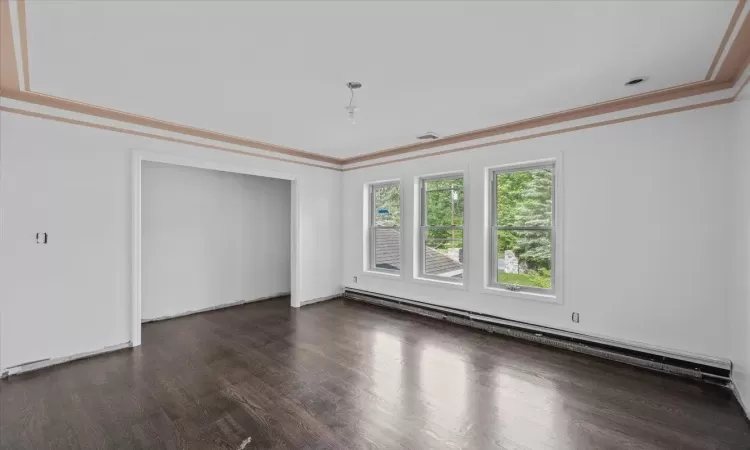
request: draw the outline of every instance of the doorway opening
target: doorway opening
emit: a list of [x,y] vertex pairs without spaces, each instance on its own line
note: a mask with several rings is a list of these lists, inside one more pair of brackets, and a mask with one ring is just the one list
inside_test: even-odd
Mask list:
[[132,346],[141,345],[141,323],[172,318],[281,296],[290,295],[291,306],[296,306],[296,247],[297,243],[296,190],[297,184],[292,176],[241,166],[218,165],[210,162],[194,161],[169,155],[135,152],[133,169],[133,271]]

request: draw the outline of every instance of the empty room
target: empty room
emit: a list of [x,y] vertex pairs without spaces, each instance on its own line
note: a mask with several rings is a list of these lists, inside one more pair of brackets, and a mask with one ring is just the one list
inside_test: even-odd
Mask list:
[[0,449],[624,449],[750,449],[750,86],[750,0],[327,1],[183,0],[0,0]]
[[290,247],[291,243],[291,181],[146,161],[141,164],[141,257],[141,322],[151,322],[242,303],[290,295],[291,283]]

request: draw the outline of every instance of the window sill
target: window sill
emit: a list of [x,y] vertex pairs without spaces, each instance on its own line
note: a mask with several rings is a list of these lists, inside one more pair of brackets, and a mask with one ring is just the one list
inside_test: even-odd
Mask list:
[[418,277],[415,276],[413,279],[414,282],[421,284],[425,284],[440,287],[444,287],[452,289],[464,290],[464,291],[469,289],[465,281],[458,282],[454,282],[446,280],[439,280],[430,278]]
[[362,272],[362,276],[371,276],[389,279],[394,280],[400,280],[402,277],[401,273],[382,272],[380,271],[366,270]]
[[530,300],[556,304],[561,304],[563,303],[561,295],[551,294],[545,294],[532,292],[514,291],[496,287],[484,287],[481,293],[519,299]]

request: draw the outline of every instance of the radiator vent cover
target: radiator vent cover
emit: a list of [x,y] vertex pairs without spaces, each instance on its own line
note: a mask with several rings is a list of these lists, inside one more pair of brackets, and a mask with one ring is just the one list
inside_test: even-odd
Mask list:
[[648,369],[727,385],[730,379],[731,367],[717,367],[636,350],[620,348],[570,337],[555,329],[547,328],[540,332],[540,326],[533,326],[533,330],[528,329],[528,324],[511,321],[507,319],[393,297],[359,290],[345,289],[344,297],[374,305],[390,308],[485,331],[610,360]]

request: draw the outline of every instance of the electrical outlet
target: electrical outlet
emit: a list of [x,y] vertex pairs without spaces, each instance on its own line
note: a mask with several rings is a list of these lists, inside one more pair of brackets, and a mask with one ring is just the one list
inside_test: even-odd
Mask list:
[[572,321],[575,323],[579,323],[579,313],[575,312],[573,312],[572,315]]
[[357,276],[353,276],[353,282],[356,283],[358,282],[358,278]]

